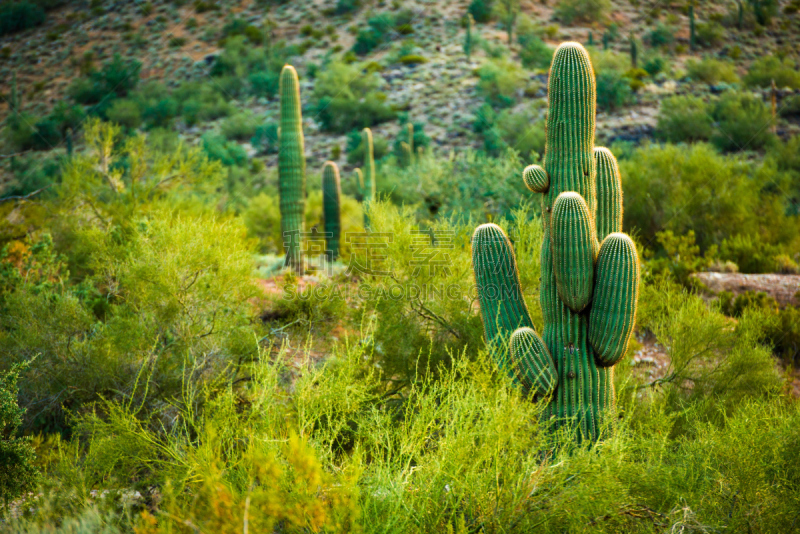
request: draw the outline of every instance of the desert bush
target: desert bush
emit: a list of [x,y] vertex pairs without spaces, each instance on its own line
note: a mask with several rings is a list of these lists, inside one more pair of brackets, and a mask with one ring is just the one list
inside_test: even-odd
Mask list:
[[45,12],[41,7],[34,3],[28,2],[13,2],[9,1],[0,5],[0,37],[42,25],[46,18]]
[[732,64],[724,61],[706,57],[700,60],[691,59],[687,61],[686,66],[688,75],[691,79],[712,85],[722,82],[729,83],[735,83],[739,81],[738,77]]
[[[406,123],[402,124],[397,136],[392,146],[392,151],[395,157],[396,162],[401,166],[405,166],[412,163],[414,157],[410,157],[404,144],[408,142],[408,135]],[[430,144],[431,140],[424,130],[424,124],[420,123],[413,123],[413,130],[414,156],[421,149],[426,149]]]
[[134,129],[139,127],[142,122],[142,112],[137,102],[131,99],[118,99],[114,101],[106,112],[106,116],[108,120],[129,129]]
[[478,112],[479,121],[476,125],[479,132],[483,133],[484,139],[484,147],[487,153],[495,157],[504,155],[507,149],[511,148],[519,153],[526,162],[544,154],[545,140],[545,126],[539,112],[529,106],[520,111],[504,110],[496,115],[489,106],[485,105]]
[[629,81],[617,71],[610,69],[600,71],[596,78],[597,104],[598,110],[609,111],[613,111],[633,101],[631,85]]
[[776,85],[780,88],[789,87],[793,89],[800,89],[800,72],[798,72],[796,63],[789,57],[781,59],[773,55],[768,55],[754,61],[751,65],[744,79],[745,83],[750,86],[769,87],[774,79]]
[[700,247],[696,244],[695,231],[691,230],[685,235],[676,235],[669,230],[656,233],[656,239],[662,250],[662,254],[649,259],[647,263],[648,270],[655,276],[659,276],[665,273],[673,280],[688,288],[693,288],[693,283],[690,275],[696,272],[706,270],[712,263],[716,250],[715,246],[709,247],[704,256],[700,252]]
[[202,146],[204,151],[210,160],[214,161],[218,161],[227,167],[238,166],[244,166],[248,160],[247,154],[243,147],[237,143],[227,140],[222,136],[208,133],[203,135],[202,140]]
[[725,35],[725,28],[716,22],[711,21],[709,22],[700,22],[696,24],[696,39],[699,45],[709,48],[716,46],[722,41]]
[[553,50],[548,46],[544,42],[538,35],[531,33],[523,33],[518,30],[518,41],[521,48],[519,53],[522,65],[526,68],[545,68],[549,67],[553,54]]
[[250,141],[252,146],[258,150],[261,154],[274,154],[278,152],[278,127],[277,123],[271,122],[264,125],[258,125],[255,130],[253,136]]
[[667,61],[662,56],[658,55],[649,55],[645,60],[642,67],[651,77],[657,76],[656,75],[667,71],[668,67]]
[[770,126],[772,122],[772,115],[767,105],[758,97],[751,94],[728,91],[722,95],[712,108],[712,116],[716,122],[716,130],[712,138],[712,142],[721,149],[726,151],[747,150],[757,150],[764,147],[770,138]]
[[223,121],[220,127],[222,135],[229,140],[244,141],[249,140],[255,135],[259,120],[250,113],[239,113],[228,118]]
[[720,249],[720,258],[732,261],[738,265],[740,271],[746,273],[764,273],[775,272],[778,266],[775,258],[781,253],[781,248],[763,241],[757,236],[746,233],[731,236],[721,242]]
[[687,142],[709,140],[713,132],[713,122],[707,105],[701,97],[688,96],[672,96],[661,101],[656,129],[656,135],[661,139],[672,142]]
[[646,34],[645,40],[650,46],[655,48],[670,45],[674,39],[674,30],[668,26],[662,23],[659,23]]
[[[666,399],[677,413],[688,404],[696,412],[693,417],[720,424],[743,402],[776,393],[780,385],[780,379],[768,348],[760,343],[770,319],[759,313],[745,313],[735,326],[718,310],[708,307],[700,297],[687,292],[668,288],[668,284],[664,282],[645,287],[642,301],[643,307],[639,316],[639,324],[653,332],[667,350],[670,360],[665,376],[654,381],[661,387],[666,386]],[[688,419],[686,412],[677,419],[673,432],[686,432]],[[658,300],[648,300],[648,294],[659,295]]]
[[558,19],[566,24],[571,24],[575,22],[583,22],[588,23],[597,22],[601,22],[605,19],[610,8],[610,2],[607,0],[559,0],[555,8],[555,14]]
[[495,59],[485,62],[478,70],[479,81],[478,86],[478,91],[490,104],[496,107],[508,107],[515,103],[518,91],[523,87],[525,80],[525,75],[516,63],[507,59]]
[[315,111],[317,119],[324,130],[341,133],[370,126],[394,119],[397,114],[386,103],[386,94],[377,91],[381,84],[380,76],[374,73],[363,74],[358,66],[341,63],[332,63],[319,75],[314,88],[312,107]]
[[520,168],[531,162],[522,160],[516,151],[507,151],[498,158],[486,157],[484,153],[468,150],[454,154],[453,159],[443,158],[427,151],[417,158],[414,166],[403,168],[387,163],[381,166],[377,179],[378,191],[387,191],[391,201],[399,205],[416,206],[418,219],[426,220],[442,217],[471,217],[475,220],[510,218],[513,210],[517,208],[521,198],[527,198],[528,194],[519,176]]
[[272,71],[253,72],[247,77],[250,84],[251,92],[254,96],[271,98],[278,94],[279,90],[279,73]]
[[[25,492],[35,488],[37,481],[38,470],[34,464],[35,453],[29,439],[19,436],[18,432],[22,422],[23,411],[18,405],[17,397],[19,373],[24,370],[30,363],[25,362],[12,366],[10,370],[0,373],[0,429],[3,433],[0,437],[0,498],[5,506]],[[0,261],[2,263],[7,253],[7,249],[0,253]]]
[[748,4],[750,5],[758,23],[763,26],[768,26],[772,19],[772,17],[776,15],[779,6],[777,0],[748,0]]
[[86,105],[97,104],[109,101],[114,98],[121,98],[126,96],[138,85],[141,63],[133,59],[125,61],[118,53],[111,61],[103,65],[101,69],[90,72],[88,77],[76,79],[68,89],[69,95],[78,103]]
[[[684,235],[693,230],[702,251],[706,251],[713,245],[722,245],[723,241],[738,235],[752,235],[762,242],[772,244],[789,244],[794,240],[793,233],[797,231],[798,218],[787,215],[786,209],[790,198],[765,186],[771,183],[781,184],[782,176],[773,166],[747,162],[735,156],[723,156],[703,142],[687,146],[666,145],[662,146],[649,145],[633,151],[629,157],[620,160],[620,170],[625,182],[624,211],[624,226],[628,232],[639,232],[641,242],[651,245],[656,243],[656,232],[669,229],[676,235]],[[736,257],[722,257],[738,263]],[[754,184],[765,184],[764,189]]]
[[180,86],[173,94],[173,98],[180,103],[180,115],[189,126],[202,122],[214,120],[226,117],[232,114],[235,110],[234,106],[230,103],[213,83],[187,83]]
[[493,0],[471,0],[468,9],[469,14],[471,14],[474,20],[479,23],[485,23],[490,21],[493,13]]

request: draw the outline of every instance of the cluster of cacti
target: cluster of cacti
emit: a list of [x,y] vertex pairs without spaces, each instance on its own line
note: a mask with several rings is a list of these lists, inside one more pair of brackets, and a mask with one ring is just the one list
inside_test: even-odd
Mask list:
[[469,62],[471,59],[471,53],[473,44],[473,40],[472,33],[474,22],[472,15],[468,13],[466,17],[466,28],[465,39],[463,48]]
[[324,226],[326,238],[326,255],[330,261],[337,259],[339,255],[339,250],[341,227],[340,202],[341,193],[340,178],[338,166],[333,162],[329,161],[323,166],[322,181],[323,203]]
[[542,245],[540,299],[545,323],[541,337],[536,333],[522,295],[512,245],[503,231],[493,223],[479,226],[473,235],[473,265],[486,337],[500,366],[536,396],[549,398],[544,417],[558,426],[574,420],[580,438],[595,439],[599,436],[604,413],[614,407],[613,367],[625,353],[633,328],[638,298],[639,262],[634,243],[622,232],[622,193],[617,162],[608,149],[594,147],[596,92],[594,73],[586,50],[578,43],[564,43],[556,50],[550,72],[544,168],[534,164],[523,171],[524,182],[531,191],[542,194],[542,216],[544,233]]
[[284,65],[279,81],[280,103],[279,151],[278,160],[281,225],[286,255],[286,263],[300,270],[302,269],[301,240],[303,229],[305,201],[305,162],[299,82],[295,69],[290,65]]
[[696,37],[695,36],[695,24],[694,9],[694,5],[692,1],[689,6],[689,14],[690,36],[690,49],[695,50]]
[[368,213],[370,204],[374,199],[376,191],[375,176],[375,167],[373,141],[371,130],[365,127],[362,133],[362,144],[364,147],[364,162],[363,175],[361,170],[357,169],[361,197],[364,210],[364,225],[365,229],[369,229],[369,218]]

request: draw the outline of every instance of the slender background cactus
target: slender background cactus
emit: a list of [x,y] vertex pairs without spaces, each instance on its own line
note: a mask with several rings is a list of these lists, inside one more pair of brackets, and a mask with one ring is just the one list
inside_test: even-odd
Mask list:
[[278,164],[281,225],[286,255],[286,264],[302,270],[301,243],[301,236],[303,229],[305,201],[305,165],[304,144],[299,83],[296,71],[291,65],[285,65],[281,73],[280,82],[280,119]]
[[622,233],[622,193],[617,162],[607,149],[594,147],[596,97],[594,73],[586,50],[579,43],[564,43],[556,50],[550,71],[544,168],[532,164],[523,171],[523,180],[531,191],[542,194],[543,242],[541,252],[541,280],[540,295],[544,324],[541,338],[535,331],[521,295],[513,251],[507,238],[495,224],[478,226],[473,237],[473,265],[486,335],[500,366],[514,373],[516,380],[536,394],[550,396],[544,416],[557,427],[574,421],[580,439],[598,439],[605,414],[614,404],[613,367],[625,353],[633,329],[638,298],[639,265],[636,249],[629,237]]
[[362,142],[364,146],[364,159],[362,195],[364,210],[364,225],[365,229],[369,229],[369,218],[368,213],[369,209],[369,205],[374,199],[376,191],[375,178],[375,165],[372,133],[369,128],[364,128],[362,135]]
[[690,50],[695,50],[696,46],[695,26],[694,7],[693,1],[689,6],[689,13],[690,35]]
[[339,250],[341,227],[341,214],[340,210],[341,196],[341,191],[339,169],[335,162],[329,161],[323,166],[322,181],[324,224],[326,239],[326,255],[331,262],[339,257]]
[[464,45],[463,47],[468,61],[471,61],[471,55],[473,44],[473,37],[472,33],[474,24],[474,21],[472,15],[468,13],[466,17],[466,29]]

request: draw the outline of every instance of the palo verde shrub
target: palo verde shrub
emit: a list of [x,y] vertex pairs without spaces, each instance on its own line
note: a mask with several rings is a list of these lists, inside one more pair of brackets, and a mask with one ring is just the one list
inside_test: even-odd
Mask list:
[[360,129],[393,119],[397,115],[386,103],[386,94],[377,91],[382,82],[380,76],[375,73],[363,74],[359,66],[340,63],[332,63],[324,71],[319,74],[314,87],[312,108],[315,110],[317,119],[325,130],[344,134],[354,129]]
[[555,14],[558,19],[566,24],[571,24],[575,22],[582,22],[586,23],[601,22],[606,18],[611,6],[609,0],[559,0],[555,8]]
[[686,64],[687,72],[691,79],[711,85],[717,84],[721,82],[728,83],[735,83],[739,81],[734,68],[733,64],[725,61],[706,57],[699,61],[694,59],[689,59]]

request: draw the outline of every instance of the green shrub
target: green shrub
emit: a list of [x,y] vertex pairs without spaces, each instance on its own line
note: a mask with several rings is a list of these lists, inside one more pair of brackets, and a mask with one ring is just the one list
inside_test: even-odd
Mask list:
[[532,31],[524,32],[518,29],[517,38],[520,45],[520,58],[522,65],[526,68],[545,68],[549,67],[553,54],[553,50],[548,46],[544,42],[541,38]]
[[493,59],[485,62],[478,70],[479,81],[478,86],[478,92],[494,107],[509,107],[515,103],[518,91],[523,87],[526,80],[526,76],[516,63],[508,59]]
[[633,98],[630,82],[616,71],[608,69],[600,72],[596,77],[597,105],[598,109],[605,111],[613,111],[632,102]]
[[717,123],[717,130],[712,138],[713,143],[721,149],[729,151],[744,150],[757,150],[765,146],[771,135],[769,127],[772,121],[771,112],[766,104],[759,98],[751,94],[728,91],[722,95],[712,109],[712,115]]
[[713,123],[708,106],[701,97],[688,96],[672,96],[662,100],[655,133],[658,138],[672,142],[687,142],[709,140],[713,132]]
[[142,112],[137,102],[131,99],[117,99],[112,103],[110,107],[106,112],[106,116],[108,120],[129,129],[134,129],[139,127],[142,122]]
[[265,125],[258,125],[255,130],[253,137],[250,141],[253,147],[263,154],[274,154],[278,152],[278,127],[277,123],[272,122]]
[[361,7],[361,0],[338,0],[335,7],[334,14],[339,15],[343,15],[355,12]]
[[370,126],[394,119],[397,114],[385,103],[386,95],[376,90],[381,84],[380,76],[374,73],[365,74],[355,65],[347,65],[343,63],[333,63],[319,75],[314,88],[312,107],[317,112],[317,118],[324,130],[341,133]]
[[657,231],[670,230],[676,235],[683,236],[693,229],[702,252],[717,244],[720,248],[721,259],[729,259],[740,265],[743,270],[747,269],[746,258],[724,255],[723,241],[742,235],[754,235],[759,242],[772,245],[791,243],[800,229],[798,218],[786,215],[790,197],[774,193],[768,188],[755,188],[753,184],[781,183],[781,175],[773,165],[745,161],[738,157],[722,155],[706,143],[697,143],[688,146],[667,144],[663,146],[649,145],[634,150],[629,157],[619,160],[620,171],[625,180],[624,213],[624,227],[627,232],[637,232],[642,243],[652,244],[657,242]]
[[739,81],[732,63],[727,62],[706,57],[699,61],[693,59],[689,59],[686,64],[687,72],[690,77],[694,80],[713,85],[721,82],[730,83],[735,83]]
[[254,96],[271,98],[278,94],[279,88],[279,74],[273,71],[254,72],[247,77],[251,88],[251,92]]
[[213,161],[218,161],[227,167],[237,166],[242,167],[247,163],[248,159],[246,151],[238,143],[227,141],[224,137],[212,134],[205,134],[202,138],[202,146],[209,159]]
[[650,30],[650,31],[645,37],[645,41],[652,47],[656,48],[669,45],[674,41],[674,29],[662,23],[660,23]]
[[667,70],[667,62],[662,56],[658,55],[653,55],[646,58],[645,62],[643,63],[642,68],[652,77],[653,77]]
[[224,137],[229,140],[244,141],[248,141],[255,135],[259,120],[250,113],[239,113],[224,120],[221,125],[221,132]]
[[779,6],[777,0],[748,0],[758,23],[762,26],[767,26],[770,24],[772,17],[776,15]]
[[536,157],[534,152],[540,156],[544,155],[545,137],[544,121],[538,112],[530,107],[520,111],[504,110],[492,119],[487,109],[478,113],[485,119],[492,120],[491,126],[485,129],[484,138],[485,148],[488,153],[496,157],[503,155],[508,148],[518,151],[524,162]]
[[200,122],[215,120],[229,116],[235,111],[234,107],[225,97],[214,83],[201,83],[184,83],[173,93],[173,97],[180,105],[180,114],[188,125],[192,126]]
[[696,24],[696,40],[701,46],[709,48],[719,45],[725,37],[725,29],[719,24],[715,22],[709,22],[705,23],[701,22]]
[[751,65],[744,79],[745,83],[750,86],[769,87],[774,79],[777,87],[782,88],[789,87],[793,89],[800,89],[800,72],[798,72],[796,63],[789,57],[781,59],[773,55],[768,55],[754,61]]
[[12,2],[8,1],[0,5],[0,37],[42,25],[46,19],[46,15],[43,9],[34,3],[28,2]]
[[151,101],[147,104],[142,112],[142,119],[147,123],[148,127],[167,127],[171,125],[173,119],[176,118],[179,112],[179,105],[175,99],[171,97]]
[[738,265],[740,271],[744,273],[769,273],[777,271],[777,264],[774,258],[781,253],[781,248],[767,243],[755,235],[744,233],[730,236],[721,243],[719,255],[721,259],[732,261]]
[[479,23],[485,23],[491,20],[493,9],[493,0],[471,0],[468,9],[469,14],[471,14],[474,20]]
[[102,70],[94,70],[85,78],[77,78],[68,89],[68,93],[76,102],[86,105],[96,104],[115,98],[123,98],[138,85],[141,63],[135,60],[124,61],[118,53],[111,61],[103,65]]
[[693,229],[685,235],[675,235],[671,230],[656,232],[656,240],[662,249],[662,253],[647,262],[647,268],[655,276],[667,273],[671,279],[690,289],[694,286],[690,275],[696,272],[704,270],[712,264],[712,258],[716,252],[716,248],[712,246],[703,257],[700,253],[700,248],[696,243],[696,239]]
[[[29,363],[12,366],[10,370],[0,372],[0,431],[0,488],[0,499],[6,506],[24,492],[32,490],[37,482],[38,471],[35,465],[36,455],[29,438],[19,437],[18,432],[22,423],[23,410],[19,407],[17,402],[19,373],[28,367]],[[0,261],[3,261],[6,250],[0,253]]]
[[576,22],[583,22],[588,23],[601,22],[606,18],[611,6],[609,0],[558,0],[555,10],[556,17],[565,24],[572,24]]

